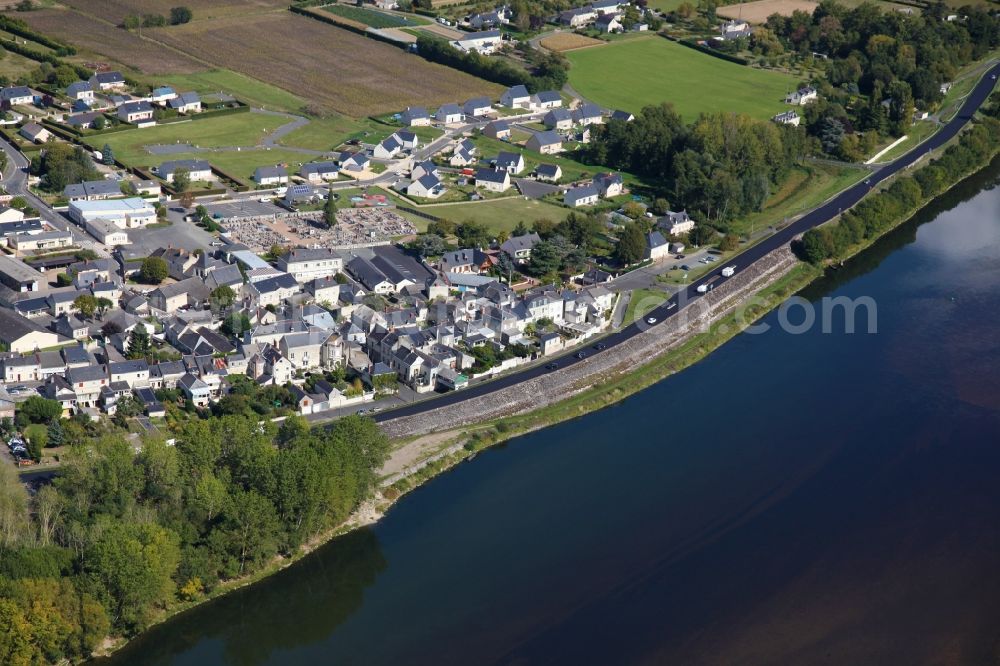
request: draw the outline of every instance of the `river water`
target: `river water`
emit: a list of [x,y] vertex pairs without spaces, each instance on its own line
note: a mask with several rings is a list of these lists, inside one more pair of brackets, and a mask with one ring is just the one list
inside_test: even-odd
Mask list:
[[148,632],[105,663],[117,666],[497,664],[988,664],[1000,656],[1000,197],[1000,160],[932,205],[869,251],[802,294],[812,302],[825,296],[871,297],[877,304],[877,334],[867,334],[864,316],[853,335],[835,318],[832,332],[784,333],[777,312],[767,316],[768,333],[739,336],[703,362],[612,407],[515,440],[451,471],[400,501],[380,524],[337,540],[279,575],[194,610]]

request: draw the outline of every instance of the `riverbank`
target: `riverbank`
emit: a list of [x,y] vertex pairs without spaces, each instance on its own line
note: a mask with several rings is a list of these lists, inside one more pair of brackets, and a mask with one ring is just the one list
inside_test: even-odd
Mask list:
[[[425,444],[428,437],[437,438],[436,449],[423,465],[411,467],[397,478],[385,478],[382,491],[341,526],[313,539],[290,557],[276,559],[270,566],[252,576],[220,585],[213,593],[194,602],[176,603],[157,619],[156,625],[193,607],[257,581],[296,562],[310,552],[335,537],[378,520],[399,497],[480,450],[525,433],[567,420],[615,403],[699,361],[821,275],[822,269],[798,262],[788,247],[775,251],[698,301],[688,316],[676,316],[621,345],[621,355],[600,354],[568,369],[539,378],[538,383],[514,387],[516,394],[479,398],[493,404],[478,418],[468,414],[457,427],[439,427],[445,410],[453,423],[456,407],[442,408],[417,417],[386,421],[386,431],[405,441],[400,448]],[[126,644],[124,639],[108,644],[104,655]],[[901,216],[890,228],[898,227],[912,217],[913,210]],[[969,173],[975,173],[990,164],[987,160]],[[946,191],[962,181],[968,174],[948,185]],[[863,251],[874,239],[854,252]]]

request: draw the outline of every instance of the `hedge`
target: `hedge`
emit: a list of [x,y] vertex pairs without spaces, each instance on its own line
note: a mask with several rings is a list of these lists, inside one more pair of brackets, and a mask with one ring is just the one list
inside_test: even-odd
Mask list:
[[60,42],[42,34],[38,33],[33,30],[26,24],[18,19],[0,15],[0,28],[7,32],[20,36],[57,51],[62,55],[74,55],[76,52],[75,48],[68,44]]
[[681,45],[733,63],[746,66],[751,62],[742,57],[729,54],[719,51],[710,47],[686,40],[672,40]]

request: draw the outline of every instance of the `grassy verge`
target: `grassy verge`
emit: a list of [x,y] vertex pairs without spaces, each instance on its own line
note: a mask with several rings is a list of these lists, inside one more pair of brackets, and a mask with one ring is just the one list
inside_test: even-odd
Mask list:
[[650,311],[654,309],[664,302],[667,298],[667,294],[663,291],[651,289],[637,289],[631,292],[630,299],[623,320],[625,322],[633,322],[643,317]]
[[174,74],[147,80],[152,85],[162,85],[165,81],[180,92],[193,91],[206,95],[222,92],[229,94],[251,105],[279,111],[298,112],[307,105],[307,100],[275,86],[228,69],[216,69],[192,74]]

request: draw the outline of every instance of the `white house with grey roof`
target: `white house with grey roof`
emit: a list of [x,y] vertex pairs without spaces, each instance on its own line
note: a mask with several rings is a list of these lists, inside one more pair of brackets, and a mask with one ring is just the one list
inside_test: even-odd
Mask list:
[[487,97],[478,97],[467,100],[463,106],[463,111],[466,117],[479,117],[488,115],[492,109],[492,103]]
[[73,100],[79,100],[92,101],[94,98],[94,92],[93,88],[89,82],[80,80],[70,84],[66,89],[65,93],[67,97]]
[[407,187],[406,192],[408,196],[414,196],[433,199],[441,196],[446,190],[438,176],[428,173],[413,181]]
[[206,181],[211,180],[212,175],[210,163],[206,160],[188,159],[183,160],[169,160],[162,163],[155,171],[160,178],[167,181],[172,181],[175,172],[179,170],[186,170],[191,181]]
[[103,92],[111,90],[123,90],[126,86],[126,82],[122,74],[116,70],[109,72],[97,72],[89,78],[89,82],[94,89]]
[[84,181],[80,183],[70,184],[65,187],[63,193],[64,197],[70,201],[87,200],[100,200],[122,196],[121,186],[118,181],[103,179],[105,180]]
[[199,113],[202,109],[202,103],[199,95],[194,92],[185,92],[176,95],[167,101],[167,106],[181,114]]
[[548,111],[543,117],[542,122],[549,130],[568,130],[574,125],[573,117],[570,111],[564,108],[555,108]]
[[427,111],[424,107],[407,107],[401,115],[401,121],[404,125],[409,127],[426,126],[431,125],[431,118]]
[[343,267],[343,259],[332,250],[327,248],[293,248],[276,261],[278,269],[292,275],[297,282],[302,283],[333,276],[342,271]]
[[282,166],[265,166],[256,168],[253,179],[258,186],[273,186],[283,184],[287,184],[289,181],[287,169]]
[[154,115],[154,108],[148,101],[140,100],[125,103],[118,107],[117,115],[120,120],[128,123],[137,124],[144,124],[153,121]]
[[499,169],[480,168],[475,175],[475,186],[491,192],[504,192],[509,189],[511,185],[510,175],[507,170]]
[[503,106],[510,108],[521,108],[526,109],[530,108],[532,97],[524,85],[517,85],[509,88],[501,95],[500,102]]
[[34,94],[32,90],[26,86],[10,86],[0,89],[0,103],[4,103],[10,106],[32,104],[34,100]]
[[340,168],[335,162],[329,161],[303,164],[298,174],[304,179],[311,183],[318,183],[335,180],[339,177]]
[[561,95],[555,91],[542,91],[531,96],[530,101],[531,108],[537,110],[543,110],[557,108],[562,106],[563,102]]
[[457,104],[451,103],[441,105],[435,114],[435,120],[447,124],[461,123],[463,117],[462,110]]
[[564,204],[571,207],[577,207],[593,205],[597,203],[600,197],[600,193],[596,187],[592,184],[570,188],[564,195]]
[[542,154],[554,154],[562,151],[562,137],[554,131],[550,130],[543,132],[538,132],[531,135],[525,144],[526,148]]
[[490,55],[494,53],[502,47],[503,36],[501,30],[486,30],[477,32],[468,33],[459,39],[450,42],[451,46],[463,52],[470,52],[475,51],[482,55]]
[[503,170],[513,175],[517,175],[523,172],[526,167],[526,164],[522,154],[513,152],[501,151],[493,162],[496,169]]
[[509,140],[512,134],[510,124],[507,120],[498,119],[492,121],[485,126],[482,131],[483,135],[492,138],[499,140]]

